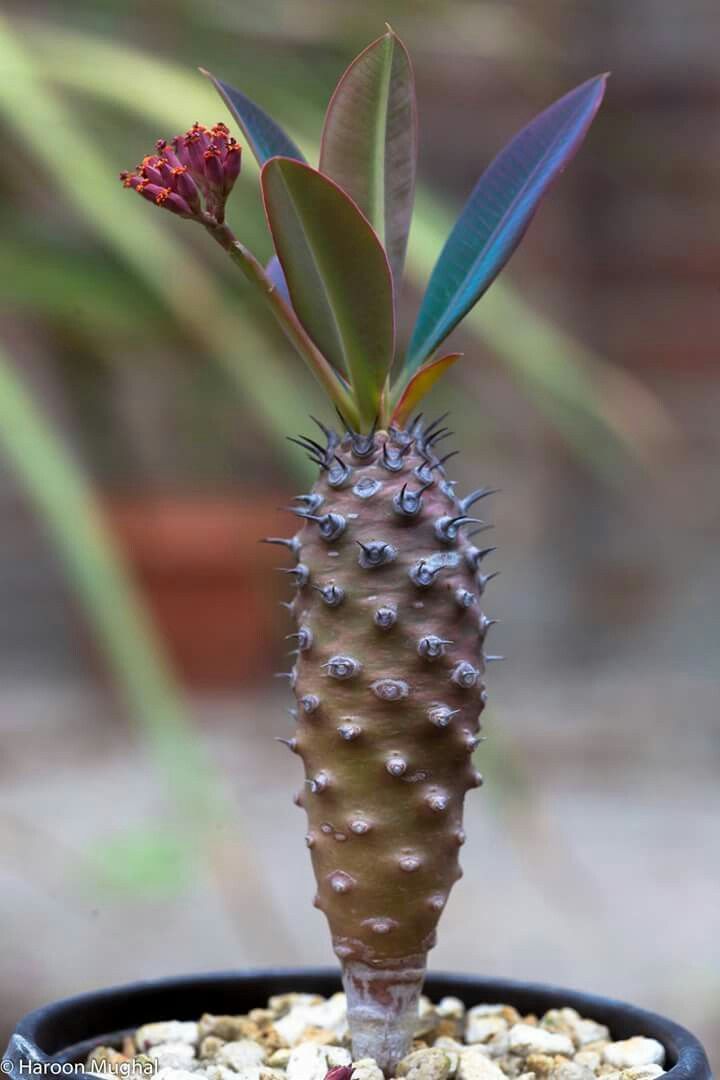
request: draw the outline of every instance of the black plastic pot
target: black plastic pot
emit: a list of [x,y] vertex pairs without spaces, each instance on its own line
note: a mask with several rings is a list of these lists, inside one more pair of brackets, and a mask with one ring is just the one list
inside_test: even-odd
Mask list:
[[[58,1001],[31,1012],[19,1022],[3,1061],[3,1072],[15,1080],[36,1075],[86,1075],[71,1068],[71,1063],[81,1062],[95,1044],[118,1044],[125,1032],[149,1021],[198,1018],[203,1012],[241,1014],[264,1004],[270,995],[291,991],[319,993],[326,996],[340,989],[339,973],[331,969],[271,969],[161,979],[97,991]],[[608,1025],[616,1040],[640,1034],[659,1040],[667,1049],[667,1080],[712,1080],[708,1059],[699,1041],[686,1029],[658,1015],[613,1000],[555,987],[504,980],[483,979],[468,975],[433,974],[427,978],[426,991],[433,1000],[448,994],[460,997],[468,1006],[484,1002],[501,1002],[513,1005],[521,1012],[541,1014],[551,1007],[572,1006],[581,1014]]]

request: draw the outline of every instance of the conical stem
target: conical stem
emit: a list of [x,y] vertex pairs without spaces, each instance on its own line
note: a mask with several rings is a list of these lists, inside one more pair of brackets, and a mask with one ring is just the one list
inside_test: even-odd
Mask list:
[[382,967],[370,966],[354,959],[343,963],[343,983],[347,998],[348,1019],[352,1038],[353,1060],[369,1057],[373,1058],[388,1076],[393,1076],[396,1064],[409,1052],[417,1025],[418,1015],[418,1003],[424,980],[426,967],[426,955],[417,955],[386,964]]

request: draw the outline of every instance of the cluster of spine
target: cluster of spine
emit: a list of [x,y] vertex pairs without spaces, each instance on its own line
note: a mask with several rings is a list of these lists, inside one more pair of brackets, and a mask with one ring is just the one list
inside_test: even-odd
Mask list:
[[133,173],[125,171],[119,175],[125,187],[133,189],[146,199],[182,217],[203,221],[205,213],[218,223],[223,223],[226,200],[240,172],[241,160],[241,146],[229,133],[227,126],[221,122],[209,129],[196,122],[189,130],[171,141],[159,140],[156,144],[156,154],[146,156]]
[[493,622],[480,610],[481,599],[492,576],[482,568],[493,548],[476,546],[473,537],[490,527],[470,512],[490,490],[481,488],[463,499],[456,496],[436,449],[449,432],[437,421],[423,429],[418,421],[407,430],[338,436],[321,425],[325,441],[298,440],[322,471],[311,493],[298,497],[293,512],[304,522],[298,534],[286,540],[270,539],[288,546],[297,562],[286,570],[297,591],[289,607],[296,621],[296,661],[288,677],[297,699],[297,730],[287,744],[305,763],[305,783],[295,801],[308,812],[307,838],[318,886],[315,904],[325,913],[346,975],[392,973],[372,989],[360,988],[366,1004],[407,982],[419,990],[427,951],[434,944],[436,925],[454,883],[461,875],[458,854],[465,837],[462,826],[463,796],[483,782],[473,763],[486,696],[485,673],[488,662],[498,658],[485,653],[486,634]]

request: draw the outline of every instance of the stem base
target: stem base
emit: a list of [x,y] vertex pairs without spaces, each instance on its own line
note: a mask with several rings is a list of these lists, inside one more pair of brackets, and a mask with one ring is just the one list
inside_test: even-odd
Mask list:
[[418,1015],[418,1003],[426,972],[426,956],[420,955],[403,958],[382,967],[371,966],[356,960],[348,960],[343,965],[343,983],[347,998],[347,1009],[352,1041],[353,1060],[372,1057],[388,1077],[392,1075],[397,1062],[409,1052],[417,1025]]

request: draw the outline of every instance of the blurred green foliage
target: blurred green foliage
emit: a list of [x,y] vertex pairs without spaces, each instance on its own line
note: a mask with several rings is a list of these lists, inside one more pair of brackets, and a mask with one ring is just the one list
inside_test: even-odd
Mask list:
[[208,783],[209,765],[195,739],[192,727],[162,650],[142,604],[129,581],[121,559],[99,513],[91,487],[15,373],[11,358],[0,350],[0,443],[63,561],[69,577],[93,625],[94,634],[107,659],[118,686],[123,690],[130,714],[140,726],[148,748],[165,779],[168,793],[182,800],[183,816],[201,826],[203,822],[215,817],[223,803],[217,783]]
[[[131,829],[122,828],[85,855],[85,869],[103,886],[149,896],[173,893],[191,882],[195,866],[202,865],[218,880],[220,894],[241,926],[251,911],[272,906],[273,900],[265,892],[261,876],[253,870],[254,853],[241,834],[225,780],[204,749],[160,642],[101,515],[91,485],[15,373],[12,359],[0,348],[0,445],[49,535],[85,611],[94,636],[139,736],[140,753],[153,765],[161,782],[163,812],[152,820]],[[241,893],[234,887],[232,878],[240,865],[246,876]]]

